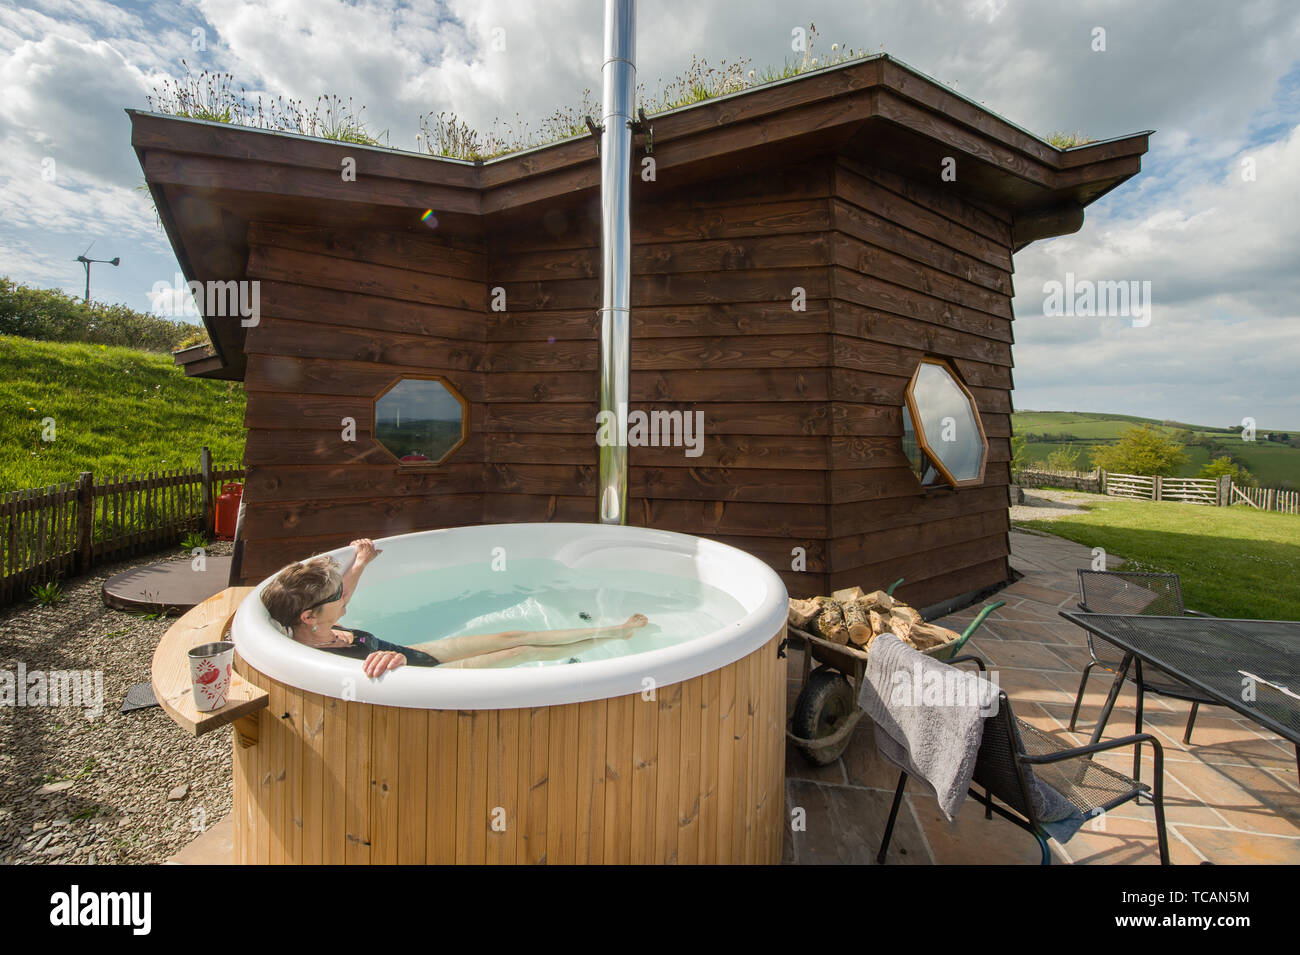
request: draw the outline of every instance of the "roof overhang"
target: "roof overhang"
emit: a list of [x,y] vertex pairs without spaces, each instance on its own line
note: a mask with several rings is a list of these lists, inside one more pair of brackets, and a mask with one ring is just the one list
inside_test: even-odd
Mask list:
[[[945,157],[957,158],[955,193],[1011,216],[1016,250],[1034,240],[1078,231],[1085,207],[1139,172],[1151,130],[1062,151],[887,55],[881,54],[652,116],[657,178],[679,185],[826,154],[844,155],[918,179],[935,179]],[[480,235],[495,222],[536,214],[539,203],[587,198],[598,192],[600,171],[593,138],[582,136],[479,163],[127,109],[132,125],[132,140],[160,217],[187,281],[241,281],[248,261],[248,223],[261,220],[361,228],[420,229],[419,216],[426,209],[437,210],[440,234]],[[177,354],[189,375],[243,378],[243,326],[205,318],[215,354]],[[345,181],[341,172],[346,160],[355,163],[355,181]],[[634,177],[634,195],[649,188]]]

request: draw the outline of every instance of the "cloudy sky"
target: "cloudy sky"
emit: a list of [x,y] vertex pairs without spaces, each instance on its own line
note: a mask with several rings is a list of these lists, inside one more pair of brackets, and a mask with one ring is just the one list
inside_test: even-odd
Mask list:
[[[1016,407],[1132,413],[1223,426],[1253,416],[1262,428],[1300,428],[1300,3],[1291,0],[834,0],[808,4],[743,0],[640,0],[638,78],[651,87],[684,71],[694,53],[713,63],[747,57],[757,69],[789,58],[791,29],[813,21],[823,51],[832,44],[888,52],[1033,132],[1080,131],[1096,139],[1155,129],[1142,174],[1090,208],[1081,233],[1035,244],[1016,255]],[[387,130],[393,147],[415,148],[420,114],[447,110],[484,127],[497,117],[537,120],[599,85],[602,5],[592,0],[422,0],[416,3],[322,0],[195,0],[109,3],[96,0],[4,0],[0,16],[0,275],[80,294],[84,278],[75,256],[122,257],[122,267],[94,266],[93,297],[147,309],[155,282],[170,281],[178,268],[145,194],[123,107],[144,107],[154,86],[183,68],[230,71],[249,92],[314,100],[321,92],[354,98],[372,131]],[[1079,279],[1151,282],[1151,321],[1044,316],[1044,285],[1071,272]],[[1094,50],[1097,27],[1105,31],[1105,50]]]

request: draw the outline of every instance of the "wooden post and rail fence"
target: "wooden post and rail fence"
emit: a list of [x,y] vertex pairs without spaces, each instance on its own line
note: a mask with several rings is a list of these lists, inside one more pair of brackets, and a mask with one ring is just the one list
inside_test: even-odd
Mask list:
[[1257,509],[1300,514],[1300,491],[1265,488],[1249,488],[1236,485],[1228,474],[1215,478],[1182,478],[1118,473],[1097,469],[1091,472],[1065,472],[1031,468],[1018,473],[1015,481],[1023,487],[1065,487],[1131,499],[1158,501],[1174,501],[1215,506],[1225,506],[1243,503]]
[[95,565],[177,545],[185,532],[200,531],[211,537],[214,526],[215,500],[220,482],[242,478],[245,470],[235,467],[214,467],[208,447],[202,449],[198,468],[169,470],[96,479],[92,472],[81,472],[78,481],[0,493],[0,606],[27,597],[32,586],[63,577],[85,573]]

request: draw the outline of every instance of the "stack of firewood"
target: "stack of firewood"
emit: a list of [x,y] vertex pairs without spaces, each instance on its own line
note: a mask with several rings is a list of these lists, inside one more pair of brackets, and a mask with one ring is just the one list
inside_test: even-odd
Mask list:
[[859,586],[834,592],[829,596],[790,600],[789,619],[790,625],[836,643],[866,651],[875,637],[883,633],[892,633],[916,649],[924,651],[956,640],[959,636],[955,631],[924,622],[919,612],[883,591],[864,593]]

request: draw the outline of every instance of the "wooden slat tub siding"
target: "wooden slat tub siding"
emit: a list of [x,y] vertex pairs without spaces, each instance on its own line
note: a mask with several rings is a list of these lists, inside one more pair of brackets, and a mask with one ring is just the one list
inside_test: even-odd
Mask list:
[[653,861],[657,864],[676,864],[679,860],[679,846],[680,818],[678,811],[680,798],[682,713],[684,683],[677,683],[659,688],[656,721],[657,742],[656,757],[655,805],[654,809],[655,825]]
[[554,708],[539,707],[530,709],[521,718],[521,730],[527,725],[527,737],[521,737],[520,754],[520,772],[525,788],[519,790],[523,817],[520,828],[522,843],[517,850],[519,862],[530,864],[544,864],[548,857],[547,805],[549,793],[549,732],[551,715]]
[[429,864],[447,865],[456,862],[457,828],[456,786],[459,742],[457,730],[458,712],[453,710],[427,710],[428,730],[426,860]]
[[521,710],[500,710],[489,712],[488,730],[489,740],[487,767],[487,802],[488,818],[485,859],[488,864],[514,864],[517,857],[516,828],[519,816],[519,729]]
[[[325,699],[314,693],[302,691],[302,697],[302,832],[301,857],[304,864],[320,864],[324,862],[324,850],[323,835],[325,828],[327,790],[331,781],[326,780],[327,755],[325,751],[326,723],[329,714]],[[243,748],[237,745],[236,752]]]
[[682,685],[679,757],[679,780],[676,805],[677,863],[692,865],[699,861],[700,814],[704,782],[701,772],[701,764],[703,747],[701,713],[707,677],[702,675],[686,681]]
[[575,860],[576,864],[602,864],[606,829],[605,811],[607,767],[606,763],[608,720],[608,700],[596,700],[579,703],[577,783],[576,809],[577,837]]
[[658,769],[658,694],[666,689],[655,686],[653,699],[646,699],[647,693],[633,696],[631,799],[631,865],[655,863],[654,851],[656,796]]
[[548,752],[546,829],[547,835],[547,863],[555,865],[573,865],[576,857],[576,788],[577,704],[568,704],[550,708]]
[[285,802],[286,822],[288,841],[285,850],[285,861],[304,859],[303,838],[305,789],[303,770],[304,765],[305,731],[303,720],[303,690],[286,685],[282,721],[291,734],[286,751],[286,775],[285,784],[287,791]]
[[718,748],[718,783],[715,810],[716,823],[715,862],[734,858],[734,834],[738,821],[735,817],[737,781],[736,738],[741,731],[738,698],[741,681],[740,666],[734,665],[720,670],[719,703],[717,717],[721,731],[717,734]]
[[[266,719],[259,742],[243,754],[260,754],[260,770],[273,786],[236,772],[236,857],[249,861],[403,863],[774,862],[779,858],[782,819],[770,802],[784,777],[785,661],[775,655],[784,630],[755,651],[718,671],[655,689],[656,700],[635,693],[614,699],[519,710],[479,711],[412,710],[342,701],[292,689],[251,670],[252,682],[265,681],[276,704],[259,714]],[[496,809],[504,810],[505,832],[490,831]],[[275,713],[280,705],[303,718],[285,719]],[[237,767],[249,765],[237,744]],[[718,706],[720,688],[731,709]]]
[[392,865],[398,862],[398,830],[399,800],[409,797],[399,789],[399,769],[402,752],[400,736],[400,709],[393,707],[375,705],[372,709],[372,741],[382,741],[381,746],[373,743],[371,821],[371,864]]
[[490,713],[481,711],[463,711],[458,711],[457,730],[458,749],[456,776],[456,864],[483,864],[486,860],[487,828],[489,823],[487,800],[488,748],[492,741],[488,729]]
[[345,804],[344,861],[349,864],[371,864],[372,828],[371,807],[373,794],[372,743],[372,727],[373,707],[366,704],[353,703],[346,706],[346,757],[344,791]]
[[343,702],[335,698],[322,696],[322,710],[325,718],[322,748],[324,787],[322,802],[322,863],[329,865],[342,864],[346,858],[346,840],[338,834],[345,832],[347,821],[346,757],[346,722],[347,708]]
[[606,771],[604,819],[607,836],[602,854],[603,864],[631,864],[632,840],[628,836],[618,837],[619,833],[630,834],[632,830],[633,802],[632,798],[635,710],[642,702],[637,694],[607,699]]
[[721,720],[722,670],[715,670],[703,676],[704,688],[701,704],[701,791],[699,849],[698,861],[703,865],[717,862],[719,820],[721,812],[720,801],[721,774],[720,763],[723,734],[706,728],[717,724]]

